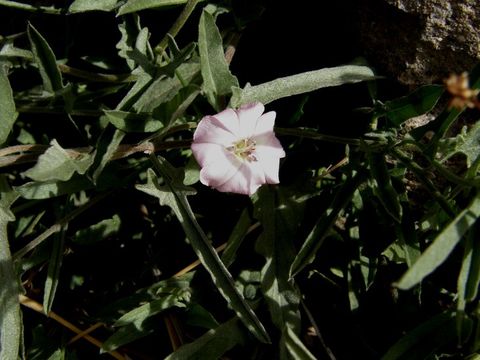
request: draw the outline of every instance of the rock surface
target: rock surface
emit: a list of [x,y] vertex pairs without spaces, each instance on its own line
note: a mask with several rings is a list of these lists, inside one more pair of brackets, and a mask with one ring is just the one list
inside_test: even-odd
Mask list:
[[441,82],[449,73],[456,72],[469,71],[476,63],[480,62],[480,1],[476,0],[361,0],[360,13],[360,19],[361,41],[367,57],[379,70],[387,75],[396,77],[399,81],[412,87],[428,83]]

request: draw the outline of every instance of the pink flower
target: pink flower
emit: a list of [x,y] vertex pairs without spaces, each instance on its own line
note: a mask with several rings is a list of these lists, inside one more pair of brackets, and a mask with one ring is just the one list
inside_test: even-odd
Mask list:
[[275,184],[279,183],[279,164],[280,158],[284,157],[285,153],[279,141],[275,136],[273,129],[276,113],[270,112],[264,114],[264,106],[260,103],[252,103],[235,110],[229,108],[213,116],[206,116],[200,121],[194,134],[192,148],[193,154],[201,167],[200,176],[201,183],[214,188],[222,192],[230,192],[251,195],[264,183]]

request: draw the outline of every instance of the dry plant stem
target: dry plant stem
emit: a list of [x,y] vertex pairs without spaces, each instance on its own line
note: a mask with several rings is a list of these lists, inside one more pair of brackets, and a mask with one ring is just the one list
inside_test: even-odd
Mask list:
[[301,301],[302,306],[306,314],[315,330],[316,335],[328,356],[331,360],[336,360],[335,356],[331,350],[325,342],[317,324],[314,319],[310,311],[303,301]]
[[181,346],[184,344],[183,338],[181,335],[182,331],[180,330],[176,319],[172,314],[169,314],[164,317],[164,321],[167,329],[168,334],[173,351],[175,351]]
[[105,324],[98,322],[80,333],[79,333],[70,340],[67,344],[68,345],[70,345],[89,334],[100,327],[104,326]]
[[[172,276],[175,277],[179,277],[191,271],[197,267],[201,264],[200,260],[196,260]],[[223,243],[223,244],[219,246],[216,248],[215,249],[217,253],[223,251],[225,248],[227,244],[228,243]]]
[[[51,310],[46,316],[56,321],[73,332],[84,335],[81,336],[86,340],[93,344],[99,348],[102,348],[103,343],[88,334],[83,334],[84,332],[80,329],[65,319],[58,315]],[[43,307],[41,304],[23,295],[19,295],[19,301],[22,305],[31,309],[39,313],[45,314]],[[121,360],[127,360],[123,355],[116,351],[112,351],[107,354],[109,354],[116,359]]]

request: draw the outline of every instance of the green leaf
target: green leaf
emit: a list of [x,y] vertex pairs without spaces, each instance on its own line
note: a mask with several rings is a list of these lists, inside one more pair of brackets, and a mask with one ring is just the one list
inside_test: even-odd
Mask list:
[[307,348],[298,337],[296,333],[289,327],[287,326],[282,338],[281,341],[285,343],[285,346],[292,359],[301,360],[313,360],[317,359]]
[[74,242],[82,244],[89,244],[106,239],[117,233],[120,229],[121,223],[121,218],[116,214],[111,218],[105,219],[87,228],[79,230],[75,233],[73,240]]
[[33,200],[50,199],[48,198],[56,197],[92,188],[93,184],[86,177],[75,177],[67,181],[29,182],[21,186],[15,187],[15,191],[19,193],[23,198]]
[[124,15],[130,13],[152,8],[159,8],[183,4],[187,2],[187,0],[127,0],[127,2],[119,8],[118,15]]
[[235,261],[236,254],[246,235],[252,222],[252,221],[246,208],[242,212],[227,242],[227,245],[225,249],[222,254],[222,261],[227,268]]
[[123,131],[116,129],[112,126],[107,126],[99,138],[96,146],[94,163],[91,167],[92,176],[95,182],[96,182],[102,173],[105,167],[112,158],[117,149],[126,134]]
[[155,119],[149,114],[140,114],[134,113],[115,110],[103,110],[109,122],[113,124],[116,128],[125,132],[154,132],[159,130],[165,125],[159,120]]
[[111,11],[116,8],[117,0],[76,0],[69,6],[68,11],[70,13],[78,13],[90,11]]
[[142,305],[128,312],[119,318],[113,326],[124,326],[130,324],[134,324],[137,328],[141,327],[143,322],[150,317],[155,315],[171,307],[177,307],[184,308],[189,301],[191,293],[189,289],[173,289],[158,299]]
[[368,156],[370,171],[372,176],[376,183],[373,191],[386,211],[396,222],[400,223],[402,216],[402,208],[399,200],[399,196],[392,184],[391,178],[387,166],[385,158],[385,154],[369,152],[367,155]]
[[53,6],[46,6],[32,5],[20,2],[8,0],[0,0],[0,6],[4,6],[22,10],[27,11],[38,13],[54,14],[57,15],[61,14],[61,9],[58,9]]
[[93,156],[90,154],[83,154],[79,155],[75,158],[72,158],[67,151],[62,148],[55,139],[51,141],[50,146],[45,153],[40,156],[35,166],[24,172],[23,175],[27,176],[36,181],[50,181],[54,180],[67,181],[76,173],[83,175],[86,172],[93,162]]
[[57,65],[55,55],[47,42],[37,30],[30,24],[28,24],[27,31],[31,46],[35,61],[38,65],[43,84],[44,90],[53,94],[63,89],[62,77]]
[[128,66],[132,70],[136,67],[136,63],[131,57],[131,52],[136,48],[137,40],[142,29],[140,23],[140,18],[136,15],[132,15],[134,16],[124,17],[122,23],[118,25],[119,30],[122,36],[118,43],[115,45],[118,50],[118,55],[126,60]]
[[245,338],[245,336],[239,326],[237,318],[233,318],[214,329],[210,330],[200,337],[191,343],[182,346],[165,358],[165,360],[208,360],[221,358],[224,353],[231,349],[236,345],[243,342]]
[[259,198],[255,202],[255,216],[262,225],[263,231],[256,243],[256,250],[265,257],[266,262],[261,271],[261,286],[269,308],[272,321],[279,330],[284,331],[287,326],[296,333],[300,330],[300,314],[299,309],[300,299],[298,291],[289,279],[289,269],[295,257],[295,249],[292,241],[299,230],[298,226],[301,222],[302,212],[302,206],[285,189],[263,186],[257,193]]
[[444,91],[444,87],[440,85],[426,85],[417,89],[406,96],[390,101],[388,101],[384,104],[382,112],[378,115],[385,115],[394,125],[399,126],[408,119],[425,114],[426,113],[433,109]]
[[454,153],[461,153],[465,154],[466,158],[467,166],[469,167],[479,158],[480,154],[480,122],[477,121],[471,129],[466,133],[463,129],[461,134],[457,135],[456,140],[456,144],[455,148]]
[[471,254],[469,264],[468,273],[468,277],[467,281],[465,285],[465,299],[468,301],[472,301],[478,296],[480,284],[480,248],[478,238],[479,232],[478,228],[474,228],[470,231],[469,236],[472,240],[471,248]]
[[175,73],[176,77],[169,77],[161,76],[149,84],[149,85],[134,104],[133,107],[137,112],[153,112],[158,106],[171,100],[180,90],[186,86],[196,77],[200,70],[200,64],[191,62],[189,63],[185,63],[178,67]]
[[13,92],[8,79],[8,70],[5,64],[0,63],[0,130],[0,145],[2,145],[7,139],[11,131],[17,117],[18,113],[17,114],[13,96]]
[[144,321],[139,329],[135,324],[130,324],[126,326],[120,328],[104,342],[101,349],[101,353],[108,352],[112,351],[124,345],[132,342],[136,340],[144,337],[158,330],[159,324],[159,319],[152,317]]
[[137,185],[137,189],[158,198],[161,205],[165,205],[171,207],[181,224],[188,239],[199,259],[210,274],[214,283],[219,291],[246,326],[260,341],[269,343],[270,339],[263,326],[251,308],[236,288],[232,277],[220,259],[217,253],[196,220],[192,210],[188,202],[186,197],[194,192],[192,189],[183,185],[183,171],[174,168],[163,158],[152,155],[151,158],[154,163],[157,170],[161,175],[166,185],[160,186],[159,181],[152,169],[148,171],[147,185]]
[[365,175],[363,172],[359,172],[349,179],[345,181],[340,189],[337,193],[330,207],[330,211],[327,216],[323,214],[319,219],[309,234],[292,264],[290,270],[290,277],[292,277],[299,273],[302,269],[313,261],[318,250],[321,246],[323,242],[337,218],[353,197],[354,193],[365,179]]
[[239,87],[237,78],[231,74],[228,63],[225,58],[222,39],[221,35],[215,23],[215,19],[211,14],[204,10],[201,16],[199,26],[199,35],[198,42],[201,66],[201,71],[203,79],[203,88],[210,103],[218,112],[222,106],[219,102],[218,96],[230,95],[232,91],[232,87]]
[[60,234],[57,234],[53,240],[53,245],[51,255],[49,259],[49,264],[46,278],[44,287],[43,308],[46,315],[50,312],[55,296],[59,281],[60,274],[60,270],[62,263],[64,250],[64,246],[66,230],[66,226],[61,229]]
[[420,282],[442,264],[460,241],[468,230],[475,222],[480,215],[480,196],[476,196],[466,209],[457,215],[455,219],[445,227],[428,248],[422,254],[416,263],[410,268],[407,271],[396,285],[399,288],[405,290],[409,289]]
[[238,107],[244,104],[250,103],[258,101],[264,104],[286,97],[309,92],[322,88],[342,85],[345,84],[371,80],[375,79],[374,73],[369,67],[354,65],[346,65],[337,67],[320,69],[321,70],[311,71],[277,79],[259,85],[253,86],[248,85],[243,89],[237,88],[233,88],[233,95],[229,104],[233,107]]
[[17,360],[19,357],[19,350],[23,332],[19,301],[18,302],[19,290],[19,283],[13,265],[9,244],[7,227],[9,222],[15,221],[15,217],[10,210],[12,203],[18,198],[18,194],[10,189],[4,177],[0,175],[0,277],[2,281],[0,288],[0,359],[11,360]]
[[198,304],[190,303],[188,307],[185,313],[184,312],[185,321],[188,325],[193,326],[202,327],[208,329],[213,329],[219,326],[219,324],[211,313],[202,306]]
[[445,337],[447,338],[454,334],[452,334],[452,329],[454,329],[454,319],[451,313],[448,312],[437,315],[423,323],[413,330],[409,332],[393,345],[381,359],[382,360],[414,360],[426,359],[434,349],[437,349],[440,345],[445,344]]

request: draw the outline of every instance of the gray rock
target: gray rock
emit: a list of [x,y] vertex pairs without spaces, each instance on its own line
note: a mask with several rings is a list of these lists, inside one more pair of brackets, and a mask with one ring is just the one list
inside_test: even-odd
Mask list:
[[390,76],[396,77],[399,81],[413,87],[423,84],[440,82],[452,72],[459,73],[463,71],[469,71],[476,63],[480,62],[480,0],[361,0],[360,16],[361,41],[367,57],[380,71]]

